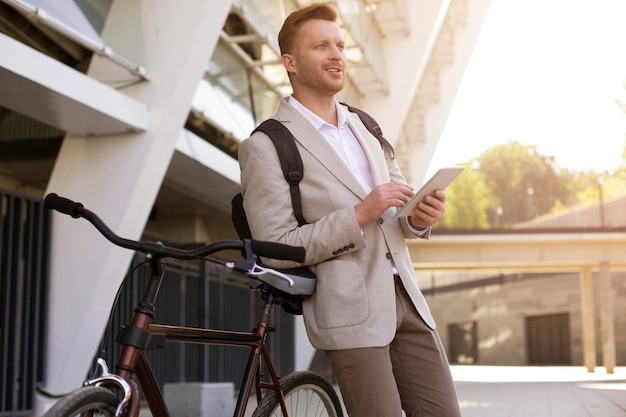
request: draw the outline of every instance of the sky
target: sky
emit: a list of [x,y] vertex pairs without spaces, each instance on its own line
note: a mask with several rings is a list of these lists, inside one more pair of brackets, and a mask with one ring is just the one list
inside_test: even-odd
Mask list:
[[490,8],[429,169],[430,174],[438,167],[466,162],[493,146],[513,141],[536,146],[541,154],[554,157],[559,167],[574,170],[614,171],[620,165],[626,130],[626,116],[615,103],[616,98],[626,103],[626,0],[491,0]]

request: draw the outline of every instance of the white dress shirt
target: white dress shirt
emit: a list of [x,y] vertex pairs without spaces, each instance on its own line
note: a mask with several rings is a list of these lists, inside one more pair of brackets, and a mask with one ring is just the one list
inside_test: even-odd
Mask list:
[[[296,99],[291,95],[287,101],[304,116],[320,133],[330,144],[353,174],[366,193],[369,194],[373,189],[375,185],[369,162],[358,140],[350,128],[347,119],[344,108],[336,101],[337,116],[338,122],[336,127],[325,121],[317,115],[305,107]],[[419,236],[425,235],[429,228],[420,229],[415,227],[409,222],[408,217],[402,217],[410,229]]]

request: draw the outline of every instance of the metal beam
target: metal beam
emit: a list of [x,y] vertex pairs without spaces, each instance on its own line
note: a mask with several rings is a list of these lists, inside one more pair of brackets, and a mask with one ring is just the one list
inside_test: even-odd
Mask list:
[[94,39],[67,25],[48,13],[45,9],[38,7],[32,5],[26,1],[20,0],[0,0],[24,15],[30,20],[62,36],[96,54],[107,58],[112,62],[144,80],[149,80],[150,77],[146,68],[141,65],[132,62],[113,51],[111,47],[105,44],[99,39]]
[[617,232],[563,233],[528,233],[457,235],[438,235],[434,232],[429,240],[412,240],[407,243],[416,269],[471,270],[505,270],[577,271],[584,266],[598,271],[602,263],[607,262],[612,269],[626,269],[626,230]]
[[139,132],[147,129],[149,119],[147,106],[142,103],[23,44],[1,33],[0,35],[0,77],[0,105],[29,117],[65,131],[70,134],[85,136]]

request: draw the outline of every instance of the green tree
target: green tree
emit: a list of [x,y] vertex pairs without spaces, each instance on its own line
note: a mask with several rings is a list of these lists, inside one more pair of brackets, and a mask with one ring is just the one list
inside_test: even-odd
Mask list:
[[469,164],[465,164],[465,169],[460,175],[446,190],[447,199],[446,202],[446,210],[442,219],[437,225],[437,227],[448,229],[486,229],[490,226],[488,217],[488,213],[494,200],[492,193],[487,187],[481,173],[471,168]]
[[446,213],[437,227],[452,229],[464,229],[507,228],[517,223],[548,214],[561,212],[577,207],[598,204],[616,198],[626,196],[626,145],[624,151],[624,162],[615,172],[571,171],[559,168],[553,156],[546,156],[539,153],[535,146],[523,145],[518,142],[511,142],[506,144],[494,146],[472,160],[464,163],[466,170],[447,189]]
[[[506,144],[494,146],[480,155],[476,160],[479,164],[477,170],[481,172],[488,187],[497,199],[502,210],[499,222],[504,228],[549,212],[554,205],[559,201],[566,204],[568,196],[567,183],[556,163],[554,157],[541,155],[533,145],[523,145],[518,142],[511,142]],[[497,219],[492,218],[490,224],[495,225]]]
[[626,195],[626,168],[621,168],[612,173],[606,172],[584,171],[576,174],[573,178],[569,186],[575,196],[574,203],[569,206],[576,206],[583,207],[602,203],[617,198],[622,197]]

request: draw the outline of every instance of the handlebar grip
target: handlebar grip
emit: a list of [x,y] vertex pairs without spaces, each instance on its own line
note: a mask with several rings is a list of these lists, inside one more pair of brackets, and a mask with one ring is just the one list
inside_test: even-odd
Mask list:
[[289,260],[297,262],[303,262],[305,257],[305,249],[302,247],[296,247],[274,242],[269,242],[253,240],[252,239],[251,244],[253,252],[260,256],[274,259],[285,260]]
[[74,218],[79,218],[78,210],[84,207],[82,203],[76,202],[63,197],[58,196],[56,193],[51,193],[46,196],[44,200],[44,204],[46,208],[55,210],[61,213],[69,215]]

